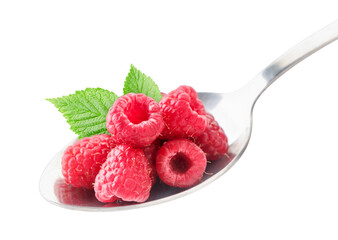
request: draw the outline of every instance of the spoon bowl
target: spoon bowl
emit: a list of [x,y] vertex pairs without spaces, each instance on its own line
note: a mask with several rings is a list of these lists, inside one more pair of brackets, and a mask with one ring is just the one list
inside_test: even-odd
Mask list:
[[74,139],[51,160],[45,169],[40,179],[40,192],[43,197],[52,204],[71,209],[89,211],[107,211],[122,210],[143,207],[166,202],[193,192],[205,186],[215,180],[229,170],[240,158],[244,152],[249,142],[252,126],[252,114],[254,106],[258,98],[265,90],[270,85],[283,74],[308,56],[332,42],[338,39],[338,22],[337,20],[304,40],[271,63],[253,79],[240,89],[232,93],[216,93],[200,92],[199,97],[202,101],[207,111],[214,115],[216,120],[224,130],[229,140],[229,149],[228,153],[218,160],[208,163],[205,173],[201,181],[196,186],[186,189],[170,187],[159,181],[152,188],[149,199],[143,203],[139,203],[117,202],[108,204],[99,202],[95,197],[94,191],[81,188],[76,188],[66,184],[61,173],[61,161],[62,155],[66,147],[73,143],[78,139]]
[[[232,101],[231,94],[211,93],[199,93],[199,98],[202,100],[207,111],[213,114],[221,126],[228,126],[232,131],[226,134],[231,139],[238,139],[234,142],[229,142],[230,145],[228,153],[218,160],[208,163],[205,173],[200,183],[194,187],[187,189],[182,189],[169,186],[159,181],[152,188],[149,199],[144,203],[127,203],[125,202],[108,204],[99,202],[95,197],[94,191],[76,187],[66,184],[62,175],[61,160],[63,153],[66,147],[74,143],[77,139],[73,140],[52,159],[42,174],[40,181],[40,191],[43,197],[48,201],[59,206],[74,209],[92,211],[106,211],[127,209],[147,206],[171,200],[197,190],[207,184],[213,181],[227,171],[239,158],[244,151],[249,140],[251,129],[250,112],[245,113],[246,121],[238,121],[240,116],[228,112],[224,114],[227,107]],[[242,136],[235,137],[239,132]],[[239,123],[246,123],[246,125],[239,125]],[[243,113],[241,110],[237,113]]]

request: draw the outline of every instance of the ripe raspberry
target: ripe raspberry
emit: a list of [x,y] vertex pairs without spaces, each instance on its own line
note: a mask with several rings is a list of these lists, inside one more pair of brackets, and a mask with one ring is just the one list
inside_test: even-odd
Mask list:
[[208,160],[216,160],[222,157],[228,150],[229,146],[228,144],[228,140],[225,134],[223,129],[222,129],[214,118],[210,113],[207,113],[206,116],[208,120],[208,126],[204,133],[198,137],[194,139],[194,141],[205,153]]
[[144,147],[150,145],[160,134],[164,127],[164,125],[159,105],[155,100],[143,94],[128,93],[116,100],[106,117],[108,130],[111,134],[114,141],[118,144],[129,144],[138,147]]
[[94,188],[93,187],[93,183],[97,174],[99,171],[102,164],[106,159],[108,153],[114,146],[111,137],[107,134],[103,134],[99,135],[95,135],[91,137],[84,138],[79,140],[65,150],[64,154],[62,158],[62,173],[64,176],[67,183],[72,185],[75,187],[82,187],[90,189]]
[[157,177],[156,166],[156,157],[157,153],[161,146],[161,141],[158,139],[151,144],[151,145],[146,147],[142,149],[147,159],[148,167],[149,174],[152,182],[152,187],[156,182]]
[[165,96],[161,99],[160,104],[162,114],[165,125],[161,138],[167,138],[169,139],[176,138],[197,137],[203,133],[207,126],[207,118],[204,116],[206,112],[202,102],[198,98],[196,91],[192,88],[188,86],[180,86],[180,87],[172,91]]
[[97,199],[102,202],[112,202],[116,200],[116,198],[120,198],[125,201],[145,202],[148,198],[151,187],[151,180],[149,176],[147,164],[147,160],[142,150],[134,148],[131,145],[123,144],[117,146],[108,154],[107,161],[104,163],[95,180],[94,189]]
[[174,140],[170,140],[164,144],[160,149],[157,154],[156,161],[156,168],[159,178],[165,183],[171,186],[185,188],[192,186],[199,182],[202,177],[206,167],[206,157],[203,151],[196,145],[188,139],[176,139]]

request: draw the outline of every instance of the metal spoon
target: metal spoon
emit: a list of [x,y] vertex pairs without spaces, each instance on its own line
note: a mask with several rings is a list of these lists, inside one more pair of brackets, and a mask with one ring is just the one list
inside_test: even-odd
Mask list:
[[93,191],[73,187],[69,185],[65,184],[61,172],[61,159],[64,149],[59,152],[50,162],[45,169],[40,179],[40,194],[48,201],[59,206],[72,209],[90,211],[109,211],[130,209],[135,208],[149,206],[169,201],[193,192],[207,185],[228,171],[239,159],[245,150],[250,138],[252,126],[252,114],[255,103],[264,90],[287,71],[301,61],[320,49],[332,42],[338,39],[338,19],[336,21],[307,38],[278,58],[263,70],[253,79],[240,89],[234,92],[228,94],[220,93],[199,93],[199,97],[203,102],[208,112],[212,113],[215,117],[220,125],[224,127],[226,133],[230,141],[229,153],[221,159],[208,164],[205,175],[199,184],[189,189],[181,189],[170,187],[160,182],[153,187],[149,199],[143,203],[130,203],[122,202],[107,204],[97,201]]

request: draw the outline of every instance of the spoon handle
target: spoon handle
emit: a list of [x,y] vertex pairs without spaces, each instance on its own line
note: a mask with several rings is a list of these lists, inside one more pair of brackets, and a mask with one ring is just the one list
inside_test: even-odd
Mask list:
[[292,48],[274,61],[268,66],[263,70],[263,75],[267,81],[267,85],[269,85],[277,79],[294,66],[312,54],[329,44],[338,39],[338,20],[334,21],[334,22],[310,36]]
[[251,99],[255,102],[265,89],[286,72],[294,66],[312,54],[329,44],[338,39],[338,19],[324,28],[313,34],[301,42],[296,45],[285,53],[275,60],[258,74],[255,78],[248,82],[241,90],[247,93],[250,93]]

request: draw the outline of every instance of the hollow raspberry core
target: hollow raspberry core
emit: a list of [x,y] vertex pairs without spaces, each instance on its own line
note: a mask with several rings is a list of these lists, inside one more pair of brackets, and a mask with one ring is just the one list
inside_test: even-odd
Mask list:
[[157,153],[156,160],[156,167],[157,173],[159,177],[162,181],[168,185],[175,187],[179,187],[184,188],[190,187],[198,183],[201,179],[205,170],[206,166],[206,157],[203,151],[195,144],[191,141],[187,139],[173,139],[175,140],[170,140],[164,143]]
[[184,173],[190,168],[191,164],[189,158],[182,153],[176,153],[178,154],[174,155],[170,161],[170,166],[172,170],[173,171],[177,173]]
[[134,102],[132,103],[131,104],[130,109],[126,110],[126,112],[125,113],[131,123],[136,124],[138,124],[149,119],[149,114],[148,107],[144,104],[139,104]]

